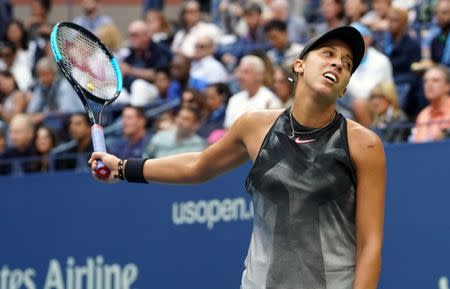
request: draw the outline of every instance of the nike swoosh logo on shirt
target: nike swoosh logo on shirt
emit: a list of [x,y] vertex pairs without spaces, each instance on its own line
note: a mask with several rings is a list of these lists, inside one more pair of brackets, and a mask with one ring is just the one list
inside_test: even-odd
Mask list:
[[315,141],[315,139],[313,139],[301,140],[298,136],[295,140],[295,143],[300,144],[310,143]]

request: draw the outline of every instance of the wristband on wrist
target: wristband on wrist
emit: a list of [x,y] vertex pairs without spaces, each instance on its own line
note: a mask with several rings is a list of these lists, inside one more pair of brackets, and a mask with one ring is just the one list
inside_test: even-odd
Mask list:
[[143,159],[131,158],[126,161],[124,168],[124,178],[128,181],[126,182],[141,183],[148,183],[145,179],[143,174],[143,170],[144,164],[147,159]]

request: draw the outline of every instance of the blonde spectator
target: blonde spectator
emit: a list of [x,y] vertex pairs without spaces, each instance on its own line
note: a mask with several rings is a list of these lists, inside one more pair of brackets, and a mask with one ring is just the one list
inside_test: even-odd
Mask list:
[[422,142],[434,141],[442,139],[445,137],[445,131],[450,128],[450,72],[447,67],[441,65],[437,65],[427,70],[424,76],[424,88],[425,96],[429,102],[429,105],[420,112],[417,118],[412,141],[417,143]]
[[171,42],[173,39],[171,36],[171,28],[165,16],[162,11],[154,10],[149,10],[145,16],[145,21],[148,27],[149,32],[152,38],[152,41],[156,43],[161,43],[170,46]]
[[404,112],[400,109],[398,102],[397,92],[395,84],[390,82],[382,82],[375,87],[371,92],[370,97],[370,109],[373,116],[371,128],[376,131],[385,142],[398,142],[405,141],[408,135],[408,131],[407,127],[408,119]]
[[[115,57],[119,63],[128,55],[128,49],[123,46],[123,39],[122,35],[117,26],[113,24],[102,25],[98,30],[97,28],[96,34],[103,43],[111,52]],[[124,88],[118,98],[115,102],[115,104],[128,104],[130,101],[130,96],[128,91]]]
[[113,24],[107,24],[109,25],[104,25],[97,30],[96,34],[106,47],[111,51],[118,61],[121,61],[125,55],[124,56],[123,43],[123,37],[121,33],[117,27]]
[[267,87],[269,87],[273,84],[274,67],[270,59],[265,51],[256,51],[254,52],[249,54],[257,57],[263,61],[264,65],[263,85]]

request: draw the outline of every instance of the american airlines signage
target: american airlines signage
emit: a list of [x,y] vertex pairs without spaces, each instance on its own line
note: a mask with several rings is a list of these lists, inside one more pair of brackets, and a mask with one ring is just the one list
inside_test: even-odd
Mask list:
[[18,269],[11,268],[7,265],[3,265],[0,269],[0,289],[134,289],[133,285],[137,280],[139,271],[137,265],[133,263],[122,265],[116,263],[112,264],[107,264],[101,255],[94,257],[88,257],[83,264],[77,263],[74,257],[68,257],[65,262],[61,262],[56,259],[51,259],[45,276],[44,284],[36,284],[36,278],[38,273],[34,268]]

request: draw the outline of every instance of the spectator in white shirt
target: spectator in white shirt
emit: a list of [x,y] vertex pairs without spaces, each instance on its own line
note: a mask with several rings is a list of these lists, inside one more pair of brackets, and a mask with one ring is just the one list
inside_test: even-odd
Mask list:
[[237,93],[230,98],[226,112],[224,127],[228,128],[243,114],[248,111],[267,109],[277,109],[282,107],[282,103],[273,92],[263,85],[264,75],[264,62],[259,57],[252,55],[247,55],[242,58],[236,72],[241,91]]
[[373,41],[373,36],[372,31],[361,23],[352,24],[363,36],[366,47],[366,53],[360,65],[353,75],[347,87],[347,93],[351,100],[354,114],[357,121],[363,125],[369,126],[371,122],[369,103],[370,92],[381,82],[393,83],[393,72],[392,65],[388,57],[381,53],[371,46]]
[[214,24],[201,21],[200,17],[201,15],[199,2],[193,0],[189,0],[184,3],[181,13],[181,17],[183,28],[177,31],[172,42],[171,49],[174,54],[180,53],[190,58],[194,57],[195,49],[195,45],[198,39],[203,36],[211,36],[216,42],[221,35],[221,30]]
[[228,74],[223,64],[215,58],[214,58],[213,54],[215,50],[214,40],[209,36],[203,36],[196,41],[195,47],[195,51],[193,59],[191,66],[190,73],[191,77],[200,79],[204,80],[208,84],[220,82],[224,82],[228,80]]
[[13,75],[17,82],[19,89],[24,92],[28,91],[32,84],[33,80],[30,65],[23,63],[18,60],[18,49],[14,43],[10,42],[6,42],[0,46],[0,70],[6,71],[10,71]]
[[31,72],[32,64],[32,57],[28,48],[28,41],[25,28],[23,24],[20,20],[14,19],[6,26],[6,35],[3,42],[9,42],[14,43],[17,49],[17,54],[15,60],[15,62],[19,63],[24,66],[28,67]]

